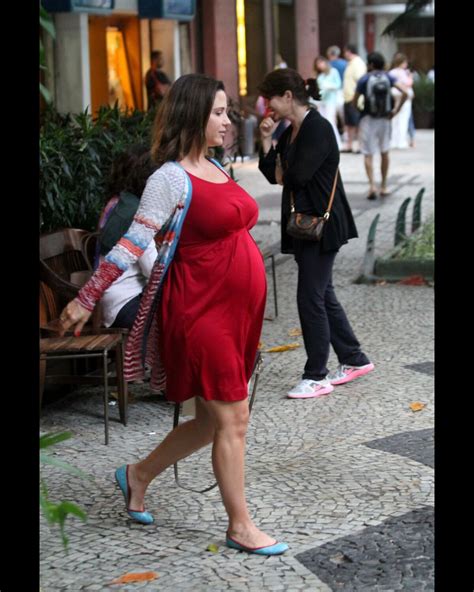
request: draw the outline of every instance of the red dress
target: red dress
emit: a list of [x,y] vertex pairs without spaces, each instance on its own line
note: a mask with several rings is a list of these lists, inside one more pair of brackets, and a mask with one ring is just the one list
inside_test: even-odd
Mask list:
[[266,295],[266,276],[262,255],[248,231],[257,221],[258,207],[254,199],[229,177],[226,183],[215,183],[203,180],[188,173],[193,187],[191,204],[185,219],[176,252],[163,285],[160,315],[160,351],[166,374],[166,396],[170,401],[180,402],[198,395],[207,400],[238,401],[247,398],[247,384],[251,375],[262,327]]

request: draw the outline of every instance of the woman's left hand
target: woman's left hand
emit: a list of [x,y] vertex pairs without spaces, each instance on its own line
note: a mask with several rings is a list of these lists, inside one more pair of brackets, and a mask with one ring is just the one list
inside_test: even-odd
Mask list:
[[84,326],[91,316],[92,312],[85,308],[75,300],[72,300],[63,310],[59,318],[61,324],[60,335],[63,336],[66,330],[75,326],[74,333],[75,337],[79,337]]

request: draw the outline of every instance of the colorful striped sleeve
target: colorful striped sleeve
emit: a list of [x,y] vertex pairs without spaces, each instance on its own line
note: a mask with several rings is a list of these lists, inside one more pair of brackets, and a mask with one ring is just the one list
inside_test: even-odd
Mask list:
[[140,258],[159,230],[172,214],[177,205],[182,193],[176,178],[170,178],[159,168],[148,180],[137,211],[129,228],[125,234],[107,255],[91,278],[79,292],[76,300],[87,310],[92,311],[106,289],[123,274],[126,269]]

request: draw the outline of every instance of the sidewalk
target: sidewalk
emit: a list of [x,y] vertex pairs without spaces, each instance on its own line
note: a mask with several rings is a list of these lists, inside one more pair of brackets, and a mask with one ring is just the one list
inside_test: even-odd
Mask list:
[[[94,476],[94,485],[50,467],[44,472],[52,499],[71,499],[88,512],[87,524],[69,518],[66,525],[71,553],[64,555],[58,534],[41,519],[41,583],[43,592],[95,590],[251,591],[344,591],[433,590],[433,343],[433,288],[392,285],[353,285],[362,263],[368,228],[376,213],[381,213],[376,240],[377,257],[393,247],[394,222],[401,202],[426,186],[422,207],[423,220],[433,211],[433,132],[418,130],[416,149],[391,152],[390,185],[398,189],[392,196],[372,202],[365,199],[366,185],[362,155],[341,155],[341,173],[360,235],[340,250],[333,275],[336,290],[358,337],[377,369],[372,374],[336,388],[328,397],[300,401],[287,399],[284,394],[300,377],[305,358],[301,337],[288,336],[289,330],[299,327],[296,305],[296,266],[291,257],[278,256],[277,272],[279,316],[274,322],[265,321],[262,336],[265,348],[297,341],[301,346],[293,351],[266,354],[247,440],[247,492],[251,513],[262,528],[291,546],[284,556],[265,558],[237,552],[223,546],[226,518],[217,489],[201,496],[177,488],[170,468],[149,487],[147,505],[157,522],[147,528],[129,521],[124,511],[122,498],[112,479],[115,466],[143,457],[171,429],[173,406],[147,393],[147,387],[132,385],[128,427],[119,424],[117,406],[111,407],[110,446],[103,445],[101,388],[83,388],[43,408],[42,431],[71,430],[75,437],[55,447],[59,457]],[[280,187],[268,185],[254,160],[235,164],[236,178],[260,204],[260,220],[251,234],[268,245],[279,240]],[[209,449],[180,463],[180,477],[190,485],[202,489],[213,482]],[[110,582],[126,572],[156,571],[161,577],[150,583],[109,586]],[[413,401],[427,404],[421,411],[413,412],[409,406]],[[205,551],[210,542],[219,546],[217,554]],[[273,314],[272,292],[269,288],[268,313]],[[332,353],[328,364],[332,369],[337,362]]]

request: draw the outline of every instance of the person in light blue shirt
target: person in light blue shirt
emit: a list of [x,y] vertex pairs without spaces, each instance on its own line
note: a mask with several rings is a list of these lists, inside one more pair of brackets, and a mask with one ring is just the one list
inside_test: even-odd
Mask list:
[[335,45],[328,47],[326,54],[331,66],[337,70],[340,76],[341,80],[341,85],[342,83],[345,69],[347,65],[347,61],[340,57],[341,51],[339,47]]

